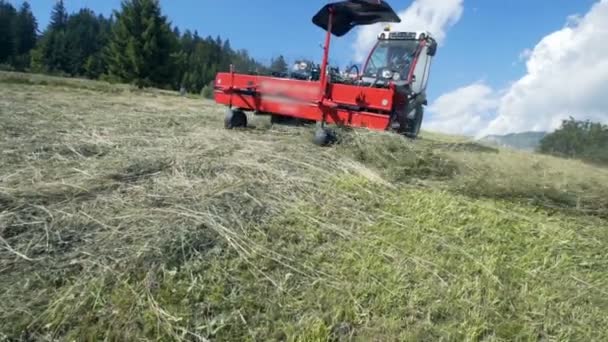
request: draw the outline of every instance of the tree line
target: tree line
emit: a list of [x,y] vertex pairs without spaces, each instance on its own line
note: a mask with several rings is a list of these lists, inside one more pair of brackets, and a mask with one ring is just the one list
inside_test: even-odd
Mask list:
[[575,158],[595,163],[608,164],[608,126],[597,122],[577,120],[570,118],[567,120],[563,120],[560,128],[544,137],[541,141],[538,150],[539,152],[568,158]]
[[203,37],[196,31],[187,30],[182,33],[178,27],[174,26],[162,12],[158,0],[123,0],[119,9],[114,11],[110,17],[105,17],[85,7],[74,13],[68,13],[63,0],[57,1],[52,10],[50,22],[42,32],[27,0],[18,9],[6,0],[0,0],[0,64],[3,69],[76,77],[84,77],[109,81],[134,84],[140,87],[157,87],[198,93],[213,81],[217,72],[229,70],[231,64],[240,72],[266,73],[279,65],[284,68],[281,62],[267,67],[250,56],[246,50],[232,48],[229,40],[211,36]]

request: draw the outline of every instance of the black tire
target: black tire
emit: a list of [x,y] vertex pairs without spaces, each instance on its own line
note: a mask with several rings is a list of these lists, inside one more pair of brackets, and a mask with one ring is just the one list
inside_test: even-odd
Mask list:
[[226,129],[240,128],[247,127],[248,122],[247,121],[247,115],[242,110],[234,109],[228,109],[226,113],[225,120],[224,124]]
[[412,119],[408,119],[408,127],[405,135],[411,138],[417,138],[420,132],[422,123],[424,116],[424,109],[421,105],[417,107],[416,106],[414,118]]
[[318,128],[315,132],[314,138],[313,139],[313,143],[318,146],[326,146],[336,141],[336,137],[335,133],[328,129],[324,128]]

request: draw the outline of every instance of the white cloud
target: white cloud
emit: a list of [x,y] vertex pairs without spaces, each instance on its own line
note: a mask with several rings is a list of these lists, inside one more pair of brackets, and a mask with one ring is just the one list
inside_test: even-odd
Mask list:
[[527,48],[520,53],[519,58],[520,61],[526,61],[531,57],[533,52],[531,49]]
[[[416,0],[406,9],[398,13],[401,19],[401,23],[391,25],[395,30],[412,31],[428,31],[432,33],[440,45],[444,41],[447,29],[452,26],[460,20],[463,10],[463,0]],[[378,33],[382,30],[384,24],[377,24],[359,27],[354,47],[355,49],[355,60],[360,63],[365,59],[376,41]]]
[[[508,86],[501,95],[494,91],[481,93],[485,99],[477,99],[482,103],[492,102],[500,95],[500,99],[496,104],[495,117],[480,128],[476,135],[480,137],[485,135],[527,131],[548,131],[558,128],[562,121],[570,116],[580,120],[589,119],[608,123],[608,47],[608,0],[600,0],[583,16],[569,16],[563,28],[546,36],[532,49],[521,54],[526,62],[526,74]],[[469,87],[464,87],[439,98],[444,100],[440,107],[437,103],[431,104],[439,117],[445,116],[442,111],[453,106],[444,99],[451,99],[456,107],[463,101],[451,95],[456,94]],[[463,114],[459,123],[466,124],[471,116],[475,117],[475,111]],[[454,126],[442,125],[453,133],[457,133],[462,130],[454,119]]]
[[434,131],[445,132],[463,135],[473,135],[485,127],[488,123],[490,117],[495,110],[498,104],[498,99],[495,95],[493,90],[482,82],[478,82],[461,88],[441,96],[437,99],[429,106],[428,111],[431,116],[425,124],[425,128]]

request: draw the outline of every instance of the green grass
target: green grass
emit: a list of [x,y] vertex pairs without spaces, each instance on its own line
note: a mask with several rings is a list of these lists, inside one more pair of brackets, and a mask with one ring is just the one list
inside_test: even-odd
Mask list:
[[154,91],[105,90],[106,84],[86,81],[72,86],[34,81],[16,82],[12,73],[0,73],[0,150],[3,156],[0,171],[0,340],[31,340],[318,341],[458,341],[569,340],[600,341],[608,339],[608,253],[608,170],[573,161],[484,147],[461,138],[428,133],[415,142],[394,135],[360,130],[340,132],[341,143],[328,149],[312,145],[310,128],[273,126],[263,119],[253,119],[254,129],[226,131],[222,128],[223,109],[208,101]]

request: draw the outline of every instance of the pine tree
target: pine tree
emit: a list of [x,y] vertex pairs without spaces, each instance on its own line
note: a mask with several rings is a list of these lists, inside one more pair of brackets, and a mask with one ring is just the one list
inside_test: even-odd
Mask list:
[[110,38],[113,24],[113,18],[106,19],[101,15],[98,16],[99,28],[99,33],[97,36],[97,51],[87,57],[84,67],[85,71],[84,72],[85,76],[93,79],[97,79],[102,75],[107,73],[107,65],[104,52]]
[[284,56],[281,55],[277,57],[278,58],[272,60],[271,63],[270,68],[273,73],[283,74],[284,73],[288,71],[288,66],[286,61],[285,60]]
[[196,42],[192,33],[190,30],[186,30],[180,39],[181,50],[187,54],[190,55],[194,50]]
[[230,40],[228,39],[223,43],[222,50],[223,54],[228,56],[232,54],[233,52],[232,48],[231,47]]
[[14,27],[15,37],[15,55],[12,61],[12,65],[18,70],[26,70],[30,65],[30,51],[35,48],[37,41],[37,21],[33,14],[30,6],[28,2],[24,1],[15,19]]
[[219,70],[222,71],[229,71],[230,69],[230,65],[233,64],[233,52],[231,48],[230,42],[228,39],[222,43],[220,51],[220,63]]
[[139,87],[152,86],[166,87],[174,83],[174,73],[176,69],[174,52],[177,52],[177,40],[166,17],[162,15],[158,0],[124,0],[122,4],[121,12],[115,13],[117,19],[108,48],[108,65],[110,74],[122,81],[129,82],[135,82]]
[[189,60],[189,69],[187,74],[188,76],[187,89],[193,92],[197,93],[201,91],[204,86],[207,79],[206,73],[207,74],[208,64],[210,60],[210,51],[208,47],[202,41],[196,44],[195,50],[191,56]]
[[9,3],[2,0],[0,0],[0,63],[9,63],[16,54],[15,37],[15,23],[17,15],[16,9]]
[[17,43],[16,50],[18,55],[23,55],[28,53],[35,47],[37,39],[37,32],[38,26],[37,21],[32,12],[31,7],[28,1],[24,1],[19,11],[16,24],[16,39]]
[[103,68],[103,66],[93,64],[101,61],[89,60],[97,55],[107,43],[107,36],[104,31],[106,25],[105,23],[106,19],[102,16],[97,17],[92,10],[84,8],[69,17],[65,30],[66,34],[69,61],[66,66],[66,72],[72,75],[85,75],[88,70]]
[[51,15],[50,30],[62,30],[66,28],[68,19],[68,14],[63,0],[58,0],[54,6]]
[[32,52],[31,62],[33,70],[38,71],[63,74],[69,72],[71,60],[70,55],[70,43],[66,31],[68,20],[68,15],[63,0],[58,0],[54,6],[51,15],[51,20],[48,26],[39,42],[37,47]]
[[57,29],[49,32],[48,37],[44,46],[44,58],[46,69],[47,70],[52,73],[57,73],[64,74],[69,68],[70,59],[69,52],[68,40],[65,29]]
[[18,12],[7,0],[0,0],[0,63],[9,63],[19,69],[34,71],[86,76],[92,78],[105,77],[125,82],[133,82],[141,86],[171,87],[177,89],[184,87],[193,92],[199,92],[213,81],[218,71],[228,71],[231,64],[235,65],[238,71],[251,72],[268,69],[250,56],[246,50],[233,50],[229,40],[210,36],[202,38],[197,31],[183,31],[171,25],[161,11],[159,0],[122,0],[121,9],[108,19],[85,8],[71,15],[67,12],[64,0],[55,0],[49,24],[42,35],[38,37],[38,25],[28,1],[24,1]]

